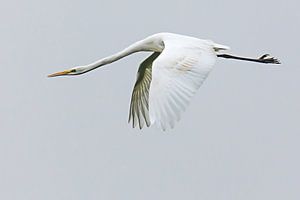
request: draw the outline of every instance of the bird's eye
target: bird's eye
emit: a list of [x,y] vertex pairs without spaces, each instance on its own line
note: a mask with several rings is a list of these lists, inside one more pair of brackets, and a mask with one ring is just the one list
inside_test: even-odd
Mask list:
[[73,69],[69,72],[73,73],[76,72],[76,69]]

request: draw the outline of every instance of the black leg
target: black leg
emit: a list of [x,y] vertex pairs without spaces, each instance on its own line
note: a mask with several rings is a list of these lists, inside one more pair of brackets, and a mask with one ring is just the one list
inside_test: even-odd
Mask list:
[[281,64],[279,60],[273,57],[272,57],[268,54],[264,54],[264,55],[256,59],[252,58],[248,58],[235,56],[227,54],[220,54],[216,56],[229,59],[233,59],[242,60],[256,62],[268,64]]

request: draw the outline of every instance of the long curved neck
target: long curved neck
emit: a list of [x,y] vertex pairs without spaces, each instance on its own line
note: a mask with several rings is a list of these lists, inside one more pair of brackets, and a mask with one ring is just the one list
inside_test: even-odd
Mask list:
[[89,71],[93,70],[107,64],[109,64],[116,61],[133,53],[135,53],[141,51],[152,51],[154,50],[153,46],[154,42],[154,39],[149,37],[143,40],[138,41],[121,51],[117,53],[99,60],[85,66],[83,67],[87,69],[83,72],[85,73]]

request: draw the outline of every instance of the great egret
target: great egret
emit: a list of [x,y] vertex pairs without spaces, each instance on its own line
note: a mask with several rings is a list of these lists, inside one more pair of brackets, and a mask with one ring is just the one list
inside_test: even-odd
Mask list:
[[180,115],[186,108],[192,97],[211,71],[217,57],[250,61],[264,63],[280,64],[278,60],[266,54],[256,59],[234,56],[227,54],[216,54],[222,50],[229,50],[228,46],[217,44],[212,41],[171,33],[159,33],[150,36],[133,44],[121,51],[113,55],[106,57],[88,65],[76,67],[60,72],[49,75],[49,77],[68,75],[80,75],[102,66],[118,60],[133,53],[141,51],[149,51],[153,52],[149,57],[140,64],[137,74],[137,79],[132,94],[129,113],[129,123],[132,119],[133,128],[138,124],[140,129],[146,124],[148,128],[151,124],[156,124],[164,130],[169,126],[173,128],[176,121],[180,120]]

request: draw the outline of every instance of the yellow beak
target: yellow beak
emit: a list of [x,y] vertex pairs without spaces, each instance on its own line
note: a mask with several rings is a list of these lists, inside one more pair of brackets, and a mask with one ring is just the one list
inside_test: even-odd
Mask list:
[[65,71],[54,73],[47,76],[49,77],[53,77],[65,75],[69,74],[71,71],[72,70],[65,70]]

